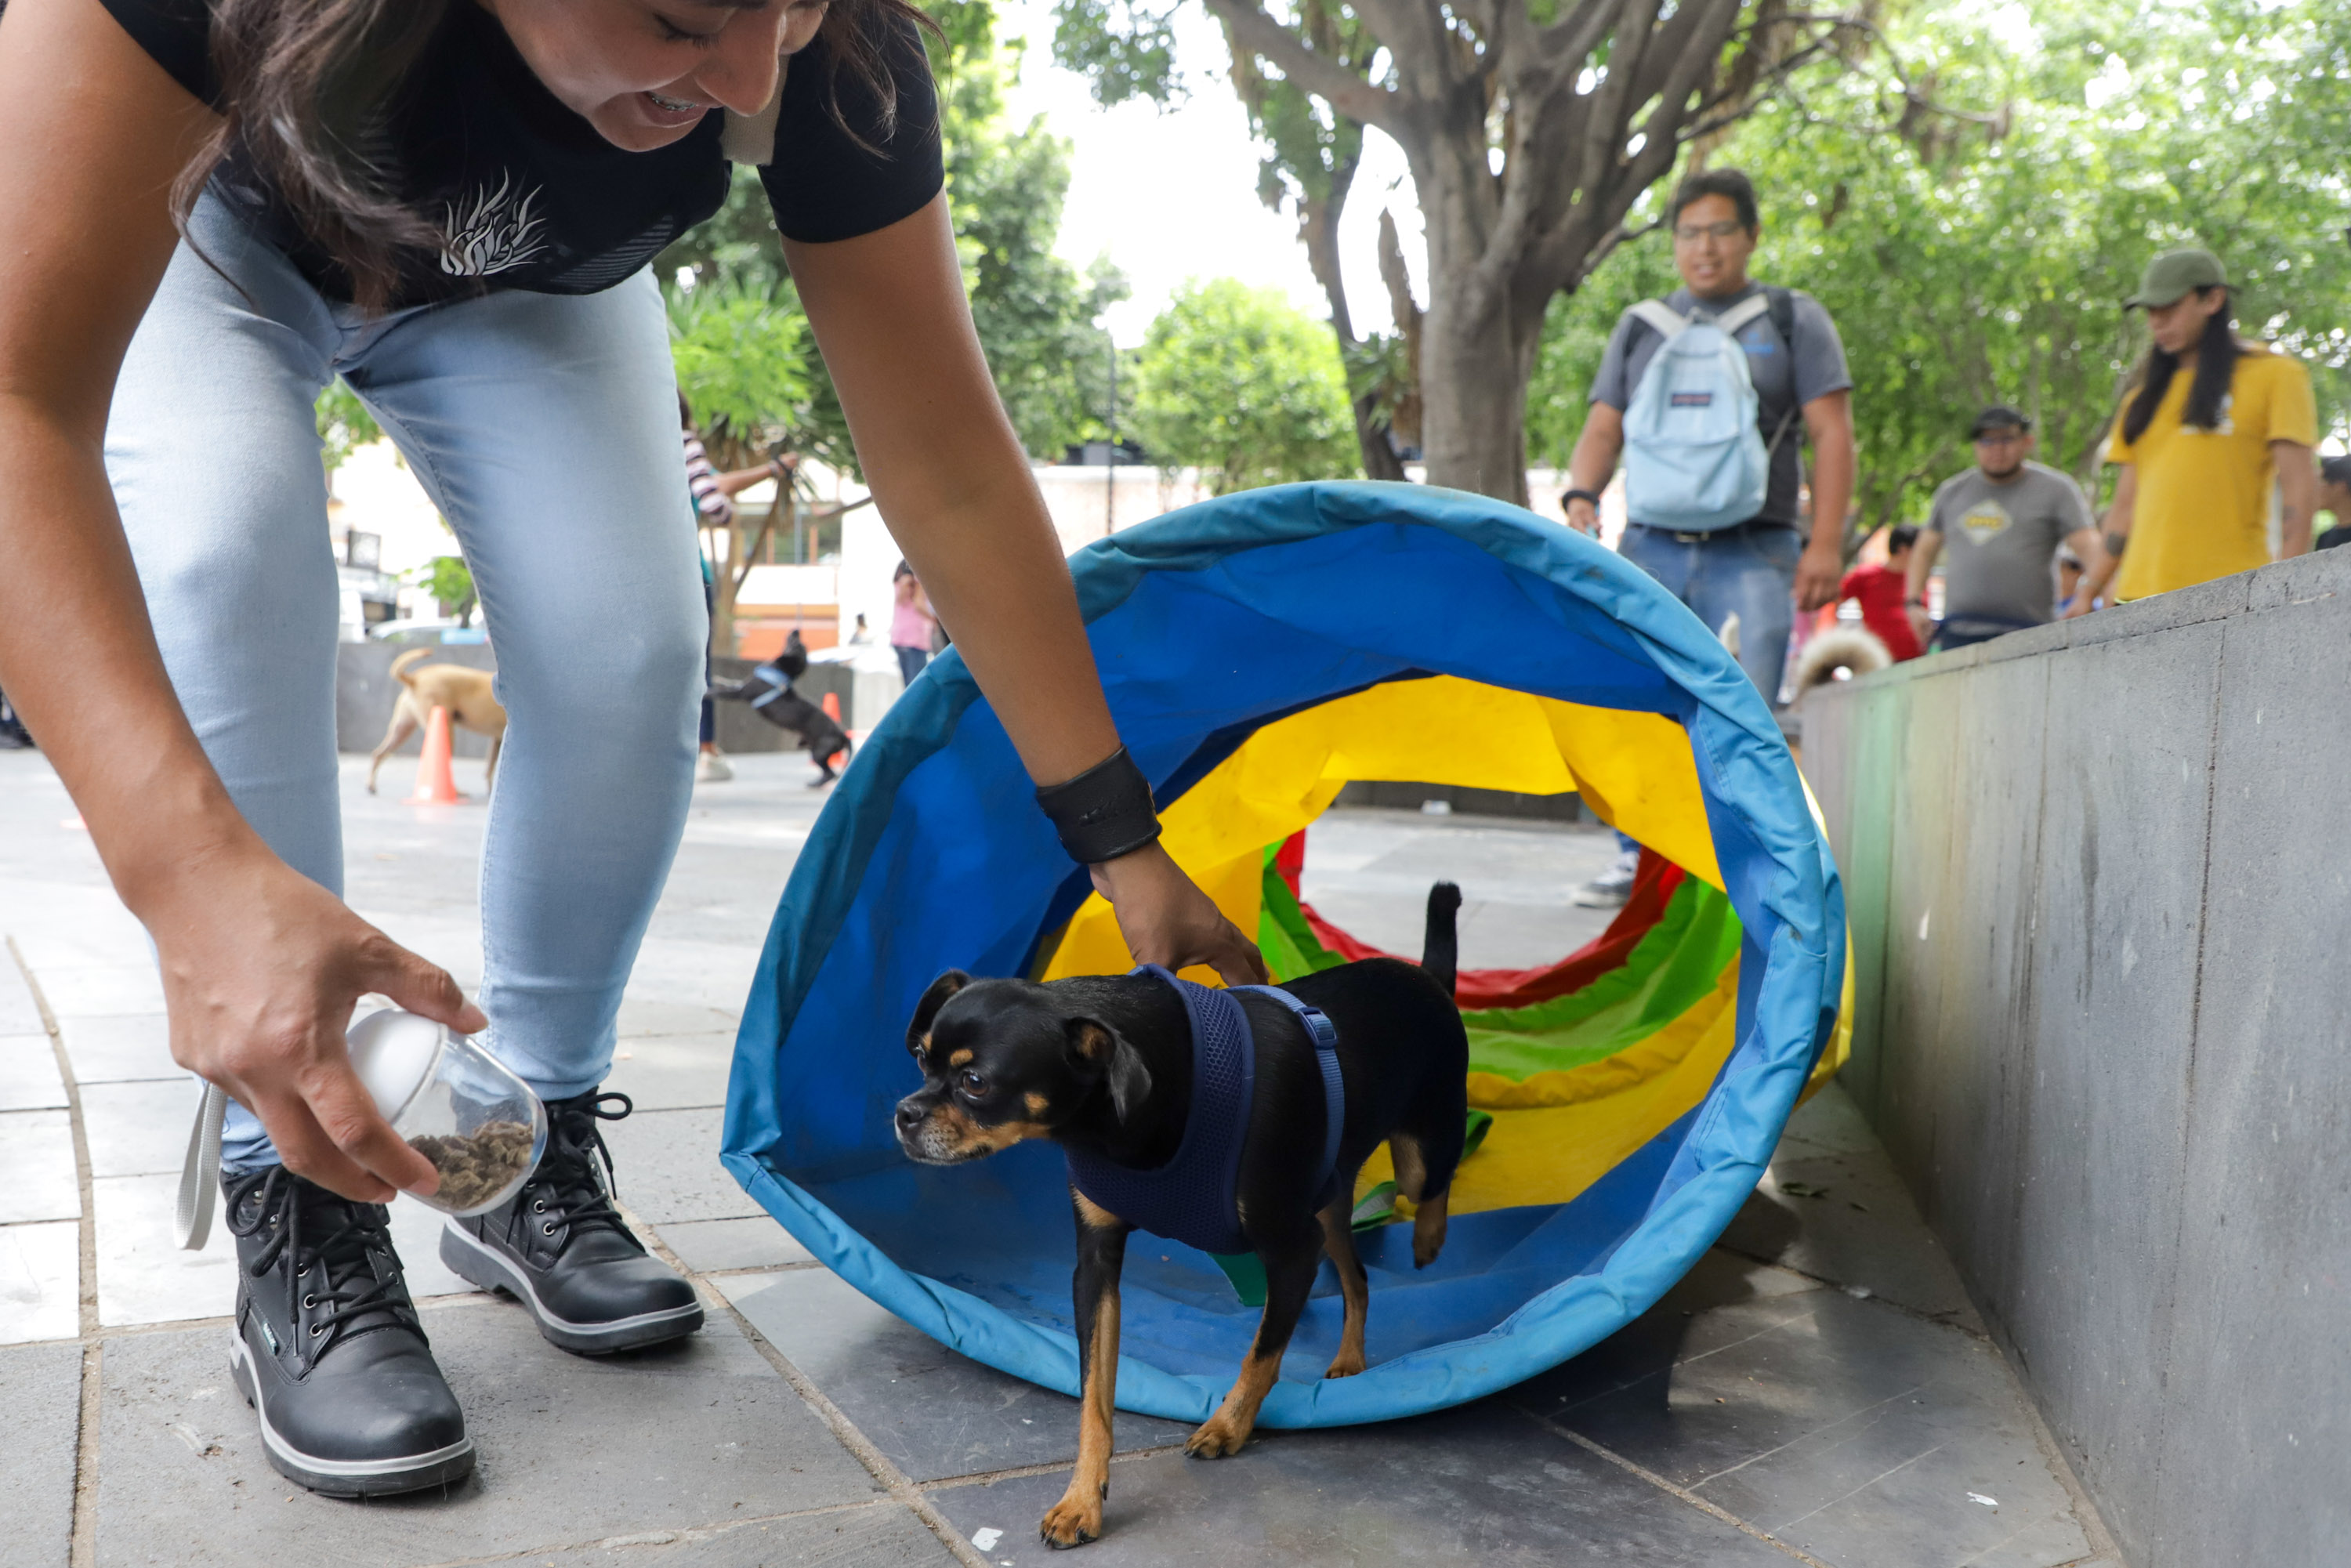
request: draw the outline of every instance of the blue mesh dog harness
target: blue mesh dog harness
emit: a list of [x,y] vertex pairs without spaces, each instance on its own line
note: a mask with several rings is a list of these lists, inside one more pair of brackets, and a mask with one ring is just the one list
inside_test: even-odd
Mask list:
[[[1063,1145],[1071,1181],[1082,1196],[1136,1228],[1211,1253],[1229,1254],[1253,1251],[1240,1224],[1237,1201],[1238,1169],[1253,1103],[1256,1053],[1252,1031],[1234,990],[1220,990],[1182,979],[1159,966],[1142,966],[1132,973],[1153,975],[1176,989],[1185,1005],[1193,1044],[1193,1094],[1183,1137],[1173,1158],[1147,1171],[1120,1166],[1091,1151]],[[1298,1015],[1313,1040],[1324,1083],[1326,1129],[1317,1181],[1317,1208],[1330,1202],[1343,1116],[1343,1091],[1335,1053],[1337,1030],[1325,1015],[1276,987],[1248,987],[1277,1000]]]

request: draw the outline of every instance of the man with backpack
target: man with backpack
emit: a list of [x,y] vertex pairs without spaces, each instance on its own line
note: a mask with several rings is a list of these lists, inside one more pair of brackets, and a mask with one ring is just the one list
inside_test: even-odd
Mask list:
[[[1754,282],[1746,270],[1761,231],[1755,190],[1745,173],[1727,169],[1696,173],[1677,186],[1667,211],[1681,290],[1628,309],[1616,324],[1593,386],[1589,415],[1572,456],[1563,505],[1572,527],[1596,532],[1598,494],[1624,457],[1628,522],[1618,550],[1666,585],[1717,634],[1736,616],[1738,660],[1770,704],[1776,702],[1796,608],[1809,612],[1835,600],[1844,572],[1842,536],[1855,469],[1848,368],[1834,321],[1810,296]],[[1575,892],[1576,903],[1593,908],[1620,906],[1629,894],[1638,849],[1628,841],[1615,867]],[[1800,444],[1808,437],[1813,449],[1810,537],[1802,532]]]

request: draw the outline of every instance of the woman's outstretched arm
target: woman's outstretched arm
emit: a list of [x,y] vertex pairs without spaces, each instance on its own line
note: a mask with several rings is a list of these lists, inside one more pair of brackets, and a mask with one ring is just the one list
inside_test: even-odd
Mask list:
[[[1035,782],[1057,785],[1106,759],[1121,744],[1102,692],[1064,558],[1021,446],[998,401],[966,302],[944,195],[904,220],[865,236],[823,245],[786,242],[787,258],[841,400],[875,501]],[[1205,962],[1234,983],[1261,983],[1266,975],[1257,949],[1155,844],[1092,868],[1096,886],[1113,904],[1134,957],[1173,967]]]
[[168,191],[216,121],[128,37],[96,0],[13,0],[0,15],[0,211],[10,214],[0,258],[0,680],[67,786],[123,900],[153,936],[161,957],[174,1058],[233,1094],[263,1120],[288,1166],[354,1199],[385,1200],[395,1186],[431,1191],[434,1170],[382,1121],[344,1056],[343,1028],[357,996],[376,990],[463,1030],[484,1025],[449,976],[392,943],[271,852],[235,809],[179,706],[162,663],[102,461],[108,408],[123,355],[176,245]]

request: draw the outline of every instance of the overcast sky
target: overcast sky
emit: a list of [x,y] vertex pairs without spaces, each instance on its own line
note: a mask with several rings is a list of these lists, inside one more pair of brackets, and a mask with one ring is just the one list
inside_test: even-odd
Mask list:
[[[1144,101],[1105,111],[1095,104],[1082,78],[1051,65],[1052,0],[1007,0],[998,12],[1005,36],[1027,39],[1026,67],[1008,105],[1018,120],[1042,113],[1052,129],[1073,143],[1072,180],[1057,251],[1081,268],[1104,251],[1129,276],[1135,297],[1111,312],[1110,328],[1122,345],[1134,346],[1174,290],[1188,278],[1227,276],[1281,288],[1317,319],[1329,315],[1296,237],[1295,219],[1265,208],[1255,193],[1259,159],[1242,109],[1225,78],[1228,61],[1221,32],[1201,6],[1185,5],[1178,14],[1179,67],[1192,89],[1187,101],[1165,112]],[[1401,150],[1373,131],[1342,228],[1350,308],[1359,332],[1385,327],[1390,317],[1375,263],[1376,222],[1383,204],[1394,205],[1416,280],[1423,266],[1417,214]]]

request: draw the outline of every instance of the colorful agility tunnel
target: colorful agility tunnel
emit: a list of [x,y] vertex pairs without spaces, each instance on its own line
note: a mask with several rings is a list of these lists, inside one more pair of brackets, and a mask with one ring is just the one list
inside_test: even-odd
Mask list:
[[[1157,790],[1169,851],[1263,946],[1278,976],[1343,958],[1352,942],[1297,904],[1281,850],[1353,779],[1395,779],[1581,795],[1593,809],[1652,848],[1637,897],[1603,939],[1541,972],[1462,977],[1472,1037],[1471,1103],[1494,1120],[1457,1179],[1445,1254],[1416,1273],[1405,1226],[1359,1234],[1372,1284],[1366,1373],[1325,1382],[1342,1313],[1328,1266],[1259,1419],[1271,1427],[1338,1426],[1445,1407],[1510,1385],[1583,1351],[1646,1310],[1691,1266],[1750,1194],[1808,1076],[1834,1069],[1845,951],[1841,889],[1792,758],[1760,697],[1706,628],[1645,575],[1585,538],[1494,500],[1419,486],[1336,483],[1253,491],[1190,507],[1089,547],[1071,565],[1118,728]],[[914,1000],[941,969],[1050,977],[1132,966],[1110,913],[1062,854],[1000,726],[952,653],[905,693],[862,749],[803,849],[772,926],[737,1041],[722,1156],[740,1182],[816,1257],[893,1313],[967,1355],[1051,1388],[1078,1389],[1070,1296],[1073,1228],[1059,1151],[1032,1143],[965,1167],[917,1167],[898,1152],[890,1112],[919,1082],[902,1042]],[[1119,1405],[1186,1421],[1210,1415],[1244,1355],[1258,1318],[1217,1260],[1157,1238],[1137,1237],[1124,1266]]]

